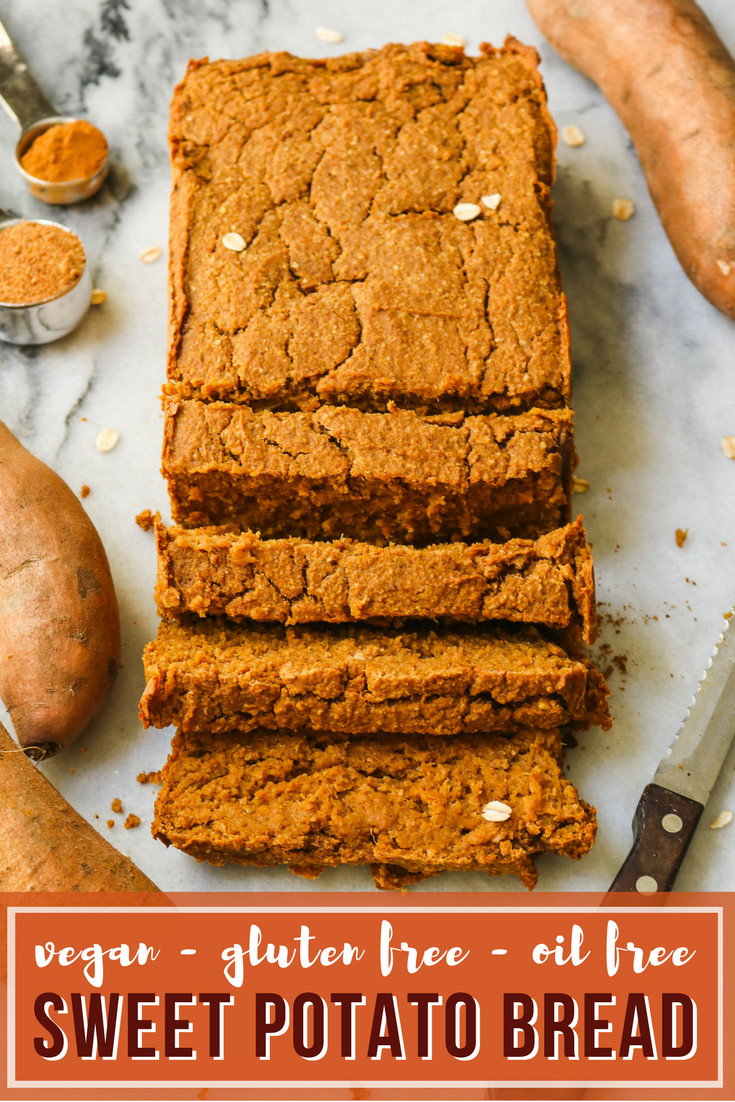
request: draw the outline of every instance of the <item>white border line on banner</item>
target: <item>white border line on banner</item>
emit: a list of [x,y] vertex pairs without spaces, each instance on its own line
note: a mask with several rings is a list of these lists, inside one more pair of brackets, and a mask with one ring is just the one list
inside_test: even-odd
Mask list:
[[[554,1088],[600,1088],[659,1089],[722,1088],[724,1075],[723,1019],[724,1001],[723,952],[724,947],[723,906],[640,907],[588,906],[511,907],[495,906],[333,906],[253,906],[113,907],[8,907],[7,944],[7,1068],[6,1087],[15,1089],[82,1090],[106,1088],[140,1090],[150,1089],[150,1083],[132,1079],[93,1081],[65,1080],[41,1081],[15,1080],[15,917],[24,914],[90,913],[119,914],[298,914],[468,914],[524,914],[532,912],[543,914],[716,914],[718,919],[718,1080],[691,1081],[678,1079],[677,1083],[653,1080],[642,1082],[626,1080],[554,1080]],[[303,1080],[197,1080],[156,1080],[156,1089],[180,1088],[263,1089],[276,1090],[298,1088],[303,1090],[364,1088],[369,1089],[452,1089],[457,1090],[485,1088],[489,1085],[487,1078],[478,1081],[376,1080],[339,1080],[311,1081],[306,1085]],[[493,1080],[492,1087],[534,1090],[548,1087],[548,1080],[506,1081]]]

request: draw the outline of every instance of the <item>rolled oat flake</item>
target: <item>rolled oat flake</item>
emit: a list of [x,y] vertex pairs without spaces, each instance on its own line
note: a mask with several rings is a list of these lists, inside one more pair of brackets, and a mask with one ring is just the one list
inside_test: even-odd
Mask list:
[[222,244],[226,249],[237,252],[244,251],[246,243],[242,236],[238,233],[234,232],[228,232],[222,236]]
[[486,820],[492,822],[500,822],[505,821],[510,818],[512,811],[510,806],[500,801],[495,800],[487,803],[482,809],[482,817]]
[[470,221],[478,217],[482,212],[479,205],[471,203],[458,203],[453,209],[454,216],[463,221]]
[[98,435],[96,439],[96,447],[101,452],[108,452],[115,448],[120,438],[120,432],[114,429],[104,429]]

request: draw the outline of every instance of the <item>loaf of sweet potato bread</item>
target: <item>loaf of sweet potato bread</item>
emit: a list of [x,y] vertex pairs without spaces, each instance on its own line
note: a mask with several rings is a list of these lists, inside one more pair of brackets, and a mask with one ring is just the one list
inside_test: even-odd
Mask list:
[[[211,863],[286,864],[308,876],[334,863],[370,863],[379,886],[395,888],[446,868],[514,872],[532,887],[537,852],[585,853],[594,839],[594,815],[561,773],[559,726],[610,725],[604,681],[585,657],[530,628],[481,622],[519,620],[590,637],[594,630],[593,567],[580,525],[569,525],[574,455],[567,322],[549,214],[555,134],[532,49],[511,40],[472,59],[457,49],[420,43],[313,62],[273,52],[240,61],[192,63],[173,100],[169,350],[163,466],[178,530],[159,529],[159,608],[167,618],[147,652],[143,722],[179,726],[157,804],[154,834]],[[509,808],[507,820],[488,822],[481,810],[493,800]]]

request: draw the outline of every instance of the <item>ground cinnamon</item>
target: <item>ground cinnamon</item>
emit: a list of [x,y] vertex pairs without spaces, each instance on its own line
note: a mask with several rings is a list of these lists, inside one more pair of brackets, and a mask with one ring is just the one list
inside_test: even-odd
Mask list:
[[104,164],[108,151],[106,139],[100,130],[84,119],[52,126],[37,137],[20,160],[21,167],[30,175],[45,182],[61,182],[84,179],[93,176]]
[[76,235],[60,226],[30,221],[20,221],[0,231],[0,303],[14,305],[38,303],[56,296],[72,287],[81,277],[86,262],[83,245]]

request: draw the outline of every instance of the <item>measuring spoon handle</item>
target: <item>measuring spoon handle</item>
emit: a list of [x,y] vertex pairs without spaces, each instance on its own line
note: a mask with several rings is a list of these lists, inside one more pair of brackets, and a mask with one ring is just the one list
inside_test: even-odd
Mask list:
[[46,97],[31,74],[26,63],[15,47],[6,29],[0,21],[0,102],[8,114],[17,124],[22,132],[39,120],[57,116],[58,112]]

